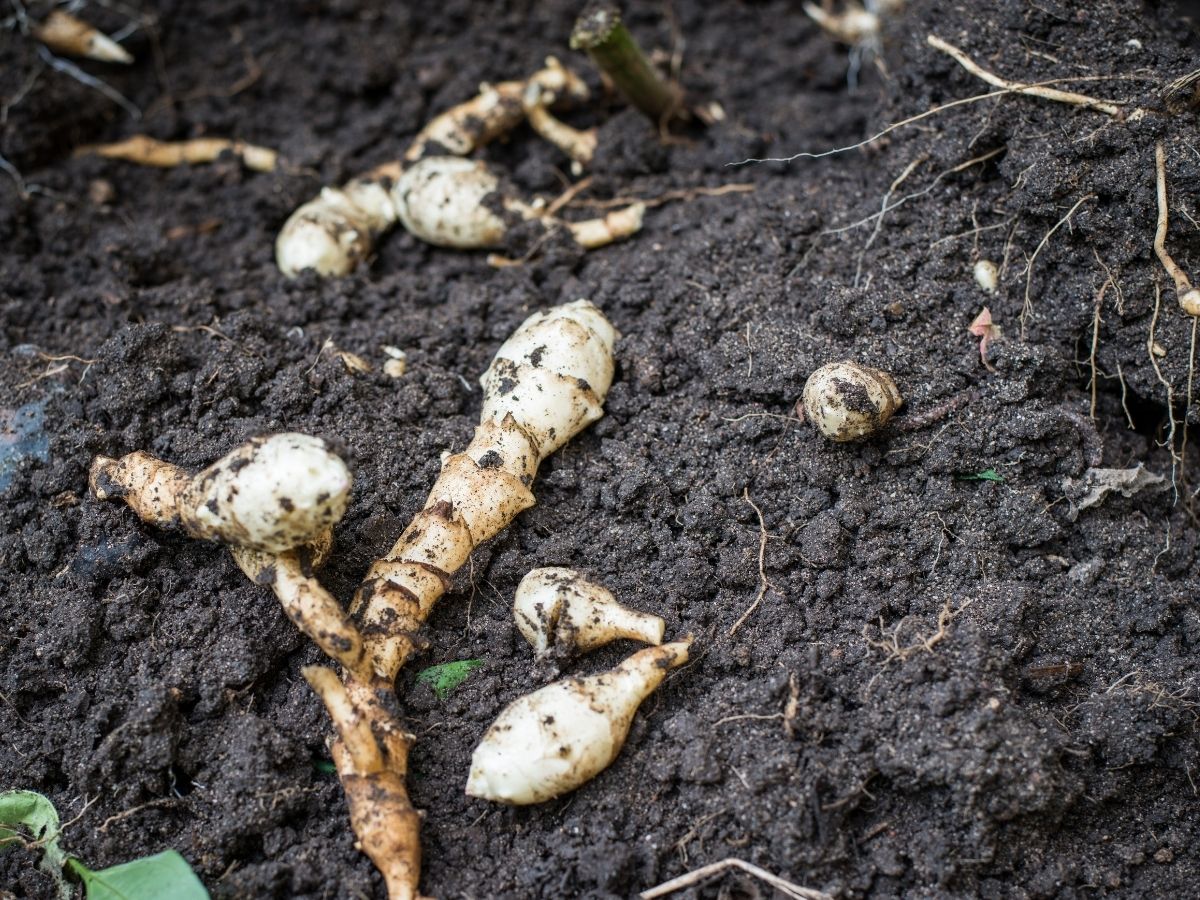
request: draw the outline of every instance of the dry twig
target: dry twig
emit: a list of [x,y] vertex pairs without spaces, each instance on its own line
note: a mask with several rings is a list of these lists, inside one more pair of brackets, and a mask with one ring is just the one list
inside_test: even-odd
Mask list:
[[733,857],[702,867],[642,892],[639,896],[642,900],[654,900],[699,883],[733,867],[765,882],[788,897],[797,900],[832,900],[831,895],[819,890],[799,886],[754,865]]

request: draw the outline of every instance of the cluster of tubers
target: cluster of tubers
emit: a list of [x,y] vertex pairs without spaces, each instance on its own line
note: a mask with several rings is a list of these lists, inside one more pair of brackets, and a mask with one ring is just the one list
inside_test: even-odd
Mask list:
[[563,227],[585,249],[598,248],[638,232],[646,206],[637,202],[602,217],[581,222],[564,222],[506,192],[496,172],[484,162],[466,156],[527,120],[538,134],[560,148],[577,163],[589,161],[595,148],[595,132],[580,132],[555,119],[549,111],[556,106],[568,107],[587,99],[588,89],[581,79],[551,56],[544,67],[527,79],[482,86],[479,95],[435,117],[417,134],[403,159],[384,164],[338,187],[327,187],[291,215],[276,239],[276,265],[288,277],[310,268],[325,277],[349,274],[371,254],[376,240],[398,223],[414,236],[432,245],[463,249],[486,249],[501,245],[512,223],[533,219],[549,227]]
[[[255,582],[271,586],[292,620],[343,670],[308,665],[302,674],[324,703],[338,733],[330,749],[346,794],[358,842],[383,875],[393,900],[417,897],[420,866],[419,815],[409,800],[405,783],[412,736],[402,726],[386,700],[402,667],[419,646],[418,631],[471,553],[535,502],[531,487],[541,461],[601,416],[612,377],[615,330],[596,306],[581,300],[531,315],[502,345],[480,381],[485,395],[475,436],[462,452],[448,456],[425,504],[388,553],[369,569],[348,614],[313,574],[329,554],[333,528],[346,509],[352,480],[346,464],[320,439],[295,433],[251,439],[196,475],[138,451],[119,459],[100,457],[93,462],[89,482],[95,498],[123,500],[143,521],[228,545],[239,567]],[[506,803],[538,803],[579,786],[611,763],[622,746],[637,707],[671,669],[687,660],[688,639],[638,652],[610,672],[560,681],[512,703],[485,735],[473,760],[468,792]],[[663,620],[619,606],[609,592],[566,569],[535,570],[522,584],[515,606],[519,627],[541,654],[559,658],[626,636],[661,645]]]

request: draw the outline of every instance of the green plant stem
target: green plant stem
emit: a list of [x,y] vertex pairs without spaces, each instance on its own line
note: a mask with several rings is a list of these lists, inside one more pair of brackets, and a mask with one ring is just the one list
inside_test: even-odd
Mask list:
[[585,50],[599,69],[608,75],[629,102],[658,124],[674,116],[683,114],[682,93],[678,86],[660,77],[621,19],[619,8],[612,2],[590,3],[577,20],[571,36],[571,48]]

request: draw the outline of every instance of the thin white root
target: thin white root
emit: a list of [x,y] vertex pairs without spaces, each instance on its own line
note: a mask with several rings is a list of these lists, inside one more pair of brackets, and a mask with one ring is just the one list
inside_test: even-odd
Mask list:
[[705,866],[640,893],[640,900],[655,900],[699,883],[732,868],[737,868],[763,881],[793,900],[833,900],[831,895],[819,890],[797,886],[765,870],[737,858],[729,858]]
[[278,153],[268,148],[224,138],[200,138],[174,142],[161,141],[140,133],[120,142],[80,146],[75,152],[76,156],[93,155],[122,160],[146,166],[167,168],[214,162],[225,151],[238,157],[248,169],[261,172],[274,172],[278,162]]
[[532,570],[522,580],[515,594],[513,609],[518,629],[534,649],[539,659],[553,658],[565,659],[620,639],[630,639],[656,645],[662,642],[666,624],[661,617],[631,609],[620,604],[609,590],[585,578],[573,569],[550,567]]
[[687,662],[691,637],[684,640],[639,651],[612,670],[588,677],[564,679],[518,699],[503,710],[474,751],[466,791],[469,796],[517,805],[545,802],[578,788],[610,765],[620,752],[640,703],[660,685],[669,670]]
[[52,51],[79,58],[86,58],[109,63],[130,64],[135,60],[127,50],[92,26],[61,10],[55,10],[48,15],[41,25],[35,27],[32,32],[34,37]]
[[[926,42],[932,47],[950,56],[971,74],[994,86],[1009,91],[1061,103],[1089,108],[1114,117],[1125,115],[1123,104],[1119,101],[1102,100],[1078,93],[1060,90],[1040,85],[1012,81],[1003,78],[981,67],[964,52],[935,35],[929,34]],[[1144,111],[1134,110],[1130,118]]]
[[1153,243],[1154,250],[1161,263],[1174,282],[1178,301],[1183,311],[1193,317],[1200,316],[1200,291],[1193,287],[1188,276],[1169,254],[1165,247],[1169,224],[1169,217],[1164,148],[1162,142],[1157,142],[1155,151],[1156,169],[1156,189],[1158,210],[1156,231]]

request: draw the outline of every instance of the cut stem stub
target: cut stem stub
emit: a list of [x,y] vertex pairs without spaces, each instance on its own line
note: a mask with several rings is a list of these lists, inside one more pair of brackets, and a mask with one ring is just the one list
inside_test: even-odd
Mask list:
[[608,76],[629,102],[658,124],[685,112],[681,88],[659,75],[632,35],[622,22],[618,5],[612,2],[594,2],[588,4],[576,22],[570,40],[571,49],[585,50],[598,68]]

